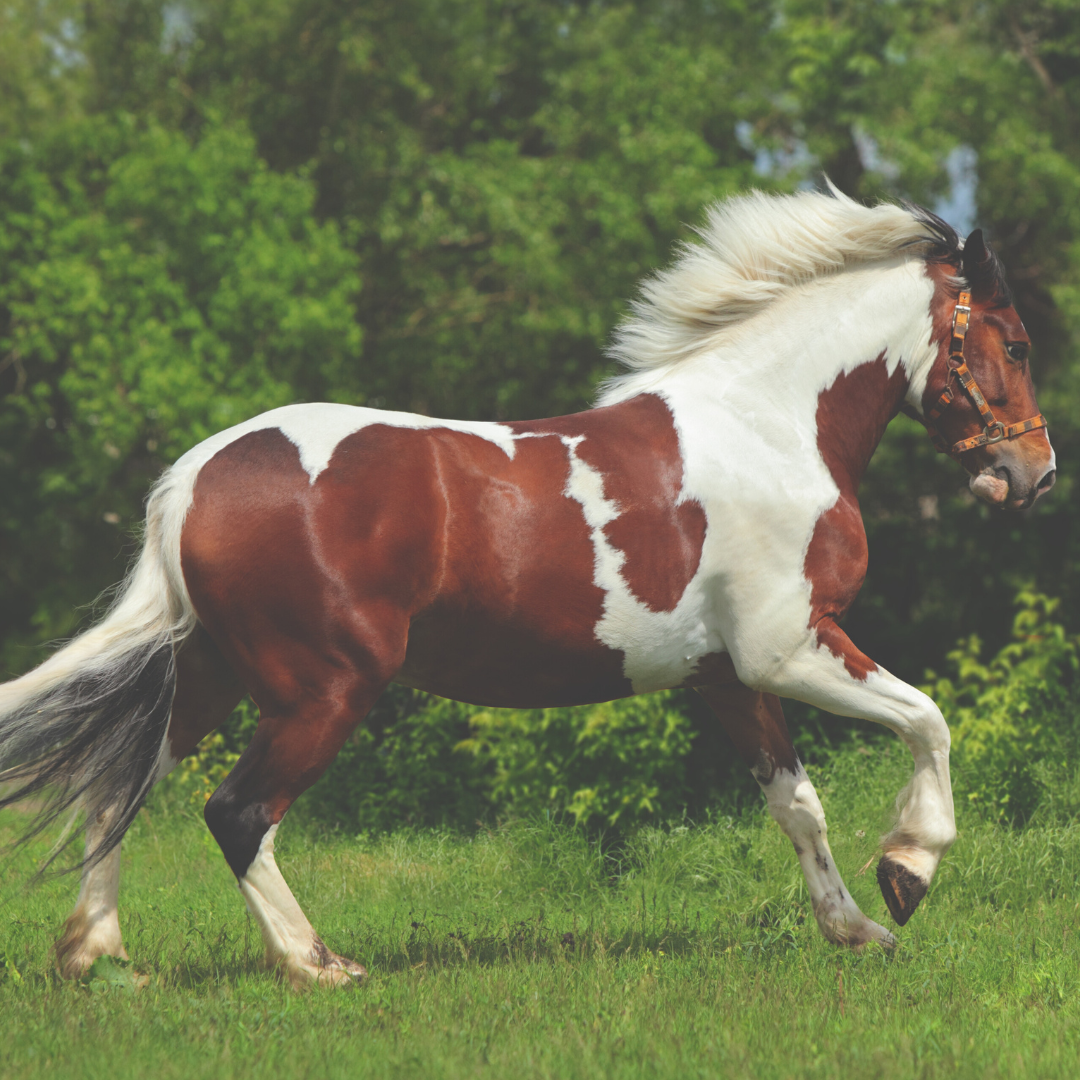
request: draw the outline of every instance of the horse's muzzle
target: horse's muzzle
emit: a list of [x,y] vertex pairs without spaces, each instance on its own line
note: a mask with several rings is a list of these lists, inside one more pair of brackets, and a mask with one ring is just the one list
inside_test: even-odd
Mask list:
[[1053,487],[1056,477],[1056,471],[1053,450],[1048,453],[1028,454],[1008,448],[995,455],[995,461],[969,480],[969,488],[983,502],[1004,509],[1019,511],[1029,509],[1039,497]]

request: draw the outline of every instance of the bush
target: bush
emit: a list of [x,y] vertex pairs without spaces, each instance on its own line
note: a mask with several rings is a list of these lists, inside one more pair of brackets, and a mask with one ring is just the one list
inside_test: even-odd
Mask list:
[[953,739],[954,785],[957,794],[989,816],[1022,825],[1036,816],[1072,815],[1080,805],[1080,777],[1073,763],[1080,739],[1077,714],[1080,703],[1080,638],[1069,633],[1053,618],[1060,602],[1028,589],[1018,593],[1011,641],[986,663],[981,660],[982,643],[976,634],[962,640],[947,658],[955,673],[952,678],[937,677],[932,671],[926,674],[931,684],[923,688],[937,702],[951,728]]
[[668,691],[584,707],[521,711],[493,710],[474,712],[470,719],[471,734],[458,748],[489,764],[488,787],[492,806],[518,814],[542,811],[569,814],[578,824],[621,826],[656,817],[661,811],[674,812],[686,800],[684,760],[690,751],[693,736],[687,717],[675,707],[675,694]]
[[39,141],[0,142],[0,670],[18,672],[31,664],[34,654],[19,645],[66,635],[78,626],[78,606],[120,576],[127,556],[121,526],[142,520],[146,490],[164,466],[205,437],[261,411],[299,400],[363,401],[362,374],[356,363],[363,342],[354,307],[360,288],[357,257],[336,225],[315,218],[315,185],[303,175],[283,175],[266,167],[244,127],[207,121],[196,138],[118,114],[60,125]]

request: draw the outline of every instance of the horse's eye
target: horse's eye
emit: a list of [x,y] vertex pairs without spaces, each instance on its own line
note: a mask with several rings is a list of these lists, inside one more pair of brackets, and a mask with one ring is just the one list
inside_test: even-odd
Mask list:
[[1021,364],[1026,358],[1028,354],[1028,344],[1019,342],[1014,342],[1006,344],[1006,349],[1010,358]]

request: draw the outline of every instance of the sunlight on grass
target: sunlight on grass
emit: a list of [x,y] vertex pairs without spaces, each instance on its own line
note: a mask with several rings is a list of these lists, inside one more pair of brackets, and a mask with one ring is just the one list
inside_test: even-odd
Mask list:
[[[646,828],[618,843],[596,843],[568,825],[542,820],[514,822],[466,835],[421,830],[355,837],[284,827],[279,842],[280,865],[328,945],[367,964],[371,979],[358,991],[292,993],[259,967],[261,944],[228,871],[194,811],[158,798],[142,813],[125,842],[121,917],[134,975],[111,965],[79,984],[61,983],[52,972],[50,946],[77,889],[72,877],[28,891],[20,887],[45,847],[18,854],[6,869],[0,938],[0,1003],[6,1036],[0,1048],[0,1074],[9,1079],[41,1075],[135,1077],[286,1075],[430,1077],[477,1075],[536,1077],[903,1077],[1072,1076],[1080,1049],[1076,934],[1080,828],[1009,830],[962,817],[960,840],[893,957],[873,948],[858,956],[832,949],[819,938],[791,847],[763,814]],[[855,897],[872,918],[886,918],[871,872],[856,878],[887,818],[880,792],[896,790],[908,767],[900,754],[850,752],[816,774],[833,826],[830,839]]]

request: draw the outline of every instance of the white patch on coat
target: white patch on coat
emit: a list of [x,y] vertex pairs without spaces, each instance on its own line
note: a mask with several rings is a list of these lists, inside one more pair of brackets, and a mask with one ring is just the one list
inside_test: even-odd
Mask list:
[[314,930],[278,869],[274,856],[274,838],[279,827],[275,823],[263,837],[258,852],[239,883],[249,911],[260,927],[266,951],[266,965],[271,968],[284,964],[288,966],[314,966],[312,954],[317,938]]
[[603,495],[603,477],[577,457],[577,442],[568,441],[572,470],[566,493],[581,503],[592,534],[595,556],[594,581],[605,591],[604,612],[595,632],[602,643],[625,653],[625,673],[638,692],[683,684],[707,653],[729,651],[744,682],[764,690],[772,672],[817,637],[809,628],[811,584],[804,575],[806,552],[819,517],[836,502],[839,491],[817,447],[817,411],[820,394],[844,374],[883,355],[890,376],[901,364],[909,381],[923,382],[936,355],[929,309],[934,287],[919,259],[905,257],[787,288],[782,301],[768,306],[729,332],[722,347],[669,366],[653,391],[670,406],[684,466],[679,503],[693,499],[704,509],[707,525],[698,569],[672,612],[654,612],[634,597],[619,573],[624,557],[608,543],[601,529],[620,509]]
[[118,844],[99,862],[84,870],[75,912],[81,919],[86,928],[83,949],[89,954],[127,957],[122,942],[118,918],[118,902],[121,854]]
[[313,484],[328,465],[337,447],[343,439],[369,426],[380,425],[417,430],[444,429],[474,435],[497,445],[511,460],[514,455],[513,432],[499,423],[440,419],[414,414],[329,403],[291,404],[269,411],[212,436],[181,457],[174,467],[179,470],[198,469],[224,448],[247,434],[268,429],[279,429],[298,449],[301,463]]
[[564,494],[580,503],[594,549],[594,583],[604,592],[603,615],[594,628],[597,639],[609,647],[624,652],[624,674],[631,682],[636,694],[677,685],[690,675],[703,654],[723,648],[719,636],[710,635],[702,616],[699,593],[687,590],[674,610],[655,612],[634,596],[621,572],[627,556],[611,544],[604,532],[604,527],[619,516],[619,504],[605,496],[602,474],[579,457],[576,450],[585,438],[563,436],[562,441],[567,448],[571,466]]
[[892,944],[894,940],[891,934],[863,914],[844,885],[828,844],[825,816],[815,790],[800,763],[794,773],[781,769],[774,770],[770,781],[767,776],[758,776],[766,796],[770,813],[793,843],[803,871],[816,919],[822,932],[828,940],[838,943],[856,945],[871,941]]
[[[121,851],[119,843],[99,861],[83,867],[79,896],[57,946],[57,956],[62,976],[77,979],[99,956],[108,955],[127,959],[118,919],[118,901],[121,859]],[[108,812],[89,819],[86,826],[86,855],[92,853],[112,822]]]

